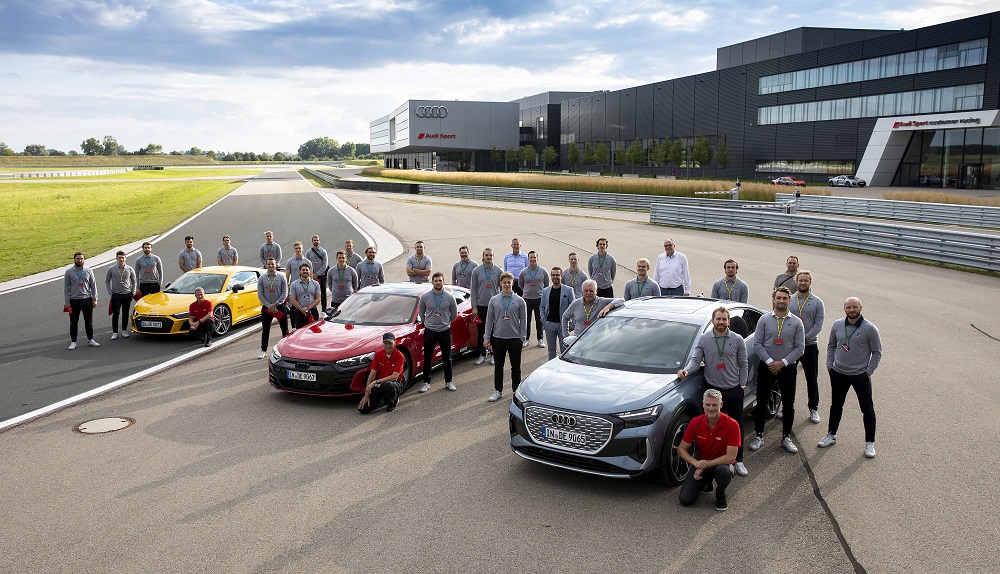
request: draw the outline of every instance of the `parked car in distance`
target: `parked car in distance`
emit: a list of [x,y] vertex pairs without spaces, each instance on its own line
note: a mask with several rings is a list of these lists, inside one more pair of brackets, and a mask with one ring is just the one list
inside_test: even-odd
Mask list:
[[791,177],[785,176],[783,177],[779,177],[775,179],[770,182],[774,185],[804,186],[807,184],[802,180],[793,178]]
[[942,187],[942,178],[937,176],[931,175],[920,175],[913,184],[917,186],[936,187]]
[[853,187],[866,187],[866,180],[850,175],[840,175],[829,179],[829,186],[838,187],[836,186]]
[[[508,414],[511,450],[528,460],[567,470],[615,478],[653,477],[657,482],[674,485],[682,482],[690,467],[676,453],[689,420],[702,413],[702,395],[705,389],[703,367],[678,380],[676,374],[692,356],[698,335],[712,329],[711,318],[714,309],[725,305],[731,312],[730,332],[740,337],[747,348],[749,368],[743,408],[748,409],[757,403],[757,357],[752,353],[754,328],[765,311],[748,305],[705,298],[685,297],[648,297],[630,300],[590,326],[578,337],[569,337],[567,351],[533,371],[515,392]],[[781,403],[778,387],[766,399],[767,411],[773,417]]]

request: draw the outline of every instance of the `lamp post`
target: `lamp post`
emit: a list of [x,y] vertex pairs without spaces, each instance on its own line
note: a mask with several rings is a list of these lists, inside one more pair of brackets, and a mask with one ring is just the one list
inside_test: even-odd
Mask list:
[[611,174],[612,178],[614,176],[615,156],[615,137],[612,133],[610,145]]

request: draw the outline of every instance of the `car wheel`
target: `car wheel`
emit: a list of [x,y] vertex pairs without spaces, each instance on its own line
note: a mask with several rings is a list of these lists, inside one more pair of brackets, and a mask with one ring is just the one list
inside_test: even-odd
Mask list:
[[412,361],[410,356],[408,352],[403,351],[404,361],[404,369],[402,375],[403,379],[402,383],[404,391],[410,386],[412,382]]
[[768,398],[768,401],[766,405],[766,414],[767,418],[773,418],[782,407],[782,395],[780,387],[776,382]]
[[216,306],[213,312],[214,320],[214,331],[216,336],[220,336],[226,334],[230,329],[232,325],[232,314],[230,309],[226,304],[221,304]]
[[660,457],[660,464],[655,473],[655,479],[658,483],[670,485],[679,485],[689,473],[689,465],[679,455],[677,451],[679,445],[682,441],[685,431],[691,419],[688,415],[680,414],[670,424],[665,434]]

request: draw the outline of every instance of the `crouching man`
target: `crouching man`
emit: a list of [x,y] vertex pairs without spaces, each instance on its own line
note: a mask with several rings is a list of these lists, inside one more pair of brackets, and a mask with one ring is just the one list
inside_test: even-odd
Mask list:
[[204,298],[204,292],[203,288],[199,287],[195,289],[195,296],[196,300],[189,306],[189,332],[193,335],[197,337],[203,342],[205,347],[210,347],[214,327],[213,320],[214,320],[212,303]]
[[[733,477],[733,467],[742,439],[740,427],[735,420],[721,412],[722,404],[722,393],[715,389],[708,389],[703,396],[704,414],[696,417],[689,423],[678,449],[679,456],[691,466],[692,470],[685,479],[679,494],[679,502],[685,506],[693,505],[702,491],[711,492],[714,478],[716,495],[716,509],[725,512],[728,508],[725,492]],[[699,459],[691,455],[689,451],[692,444],[696,444]]]
[[361,414],[367,414],[385,405],[387,413],[394,411],[397,405],[399,396],[403,390],[400,381],[404,367],[405,360],[403,355],[395,346],[395,337],[392,333],[388,332],[383,335],[383,348],[375,353],[365,388],[365,392],[357,408]]

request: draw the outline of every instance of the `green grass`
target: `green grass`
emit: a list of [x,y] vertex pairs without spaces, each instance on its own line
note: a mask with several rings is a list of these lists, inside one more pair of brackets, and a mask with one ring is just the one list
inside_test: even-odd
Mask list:
[[13,166],[81,168],[88,167],[117,167],[143,165],[216,165],[221,163],[206,156],[172,155],[165,154],[164,155],[138,156],[0,156],[0,168]]
[[335,187],[334,185],[304,170],[298,170],[299,174],[303,176],[306,180],[313,184],[314,186],[324,188],[331,188]]
[[120,174],[89,176],[104,179],[138,180],[145,179],[216,177],[220,176],[229,177],[255,176],[263,172],[264,168],[248,168],[244,167],[234,168],[221,168],[207,167],[203,168],[167,168],[163,170],[144,170],[132,171]]
[[71,264],[74,251],[82,251],[89,256],[165,231],[222,197],[244,182],[221,180],[167,182],[56,182],[50,181],[0,185],[0,196],[5,207],[0,221],[6,237],[17,240],[18,248],[0,253],[0,282]]

